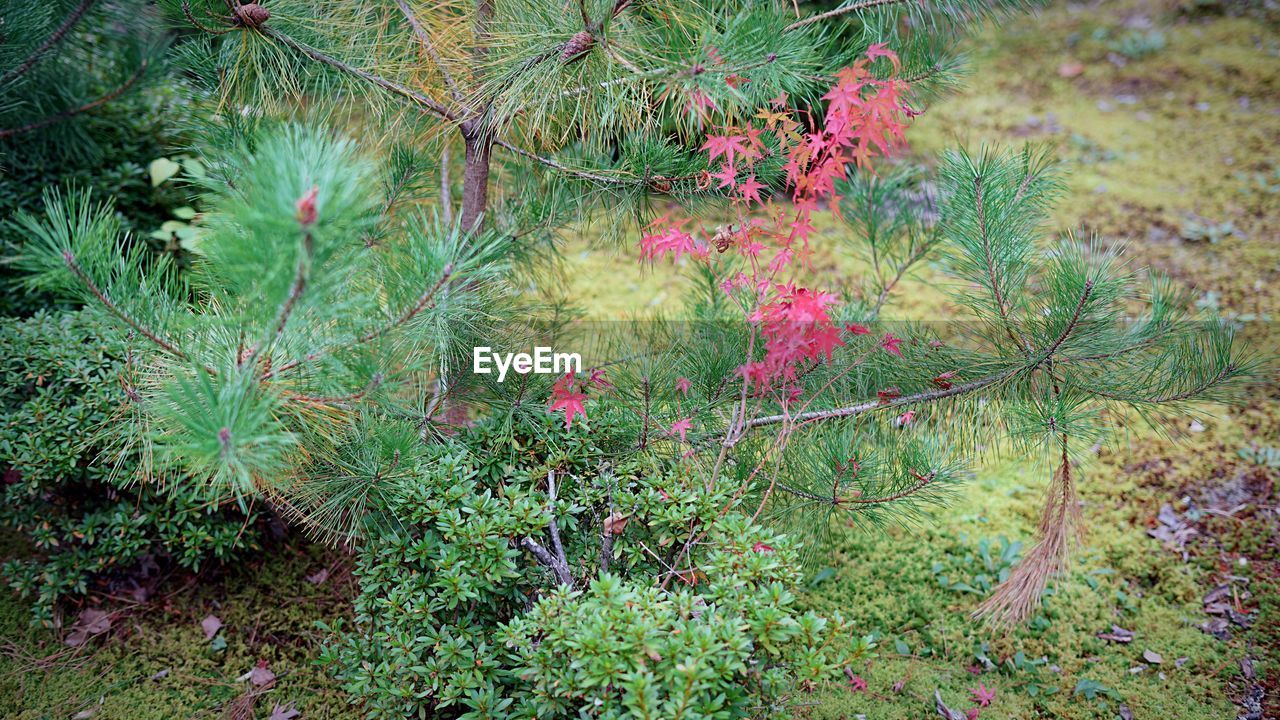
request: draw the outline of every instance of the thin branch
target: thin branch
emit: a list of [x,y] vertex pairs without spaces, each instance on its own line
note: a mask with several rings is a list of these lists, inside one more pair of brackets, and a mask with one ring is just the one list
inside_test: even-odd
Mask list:
[[278,340],[284,329],[298,301],[305,290],[307,284],[314,247],[313,237],[309,230],[303,233],[302,252],[296,267],[294,280],[284,304],[279,312],[275,326],[274,336]]
[[453,221],[453,207],[450,171],[450,143],[445,139],[441,150],[440,165],[440,191],[442,211],[445,222],[451,225]]
[[144,325],[139,321],[127,314],[112,301],[96,284],[77,262],[70,251],[64,251],[63,256],[64,262],[70,270],[105,307],[110,312],[131,328],[151,341],[170,354],[184,361],[188,360],[187,355],[175,345]]
[[568,568],[568,563],[562,543],[555,515],[556,492],[555,477],[555,471],[548,471],[548,486],[550,521],[548,529],[557,561],[564,567]]
[[1227,363],[1220,372],[1200,385],[1185,391],[1155,398],[1128,396],[1108,392],[1096,389],[1087,389],[1088,393],[1112,400],[1134,404],[1162,404],[1183,401],[1200,394],[1224,380],[1237,369],[1234,363]]
[[461,105],[464,104],[464,99],[454,79],[442,60],[430,38],[405,0],[395,0],[398,6],[431,59],[443,77],[445,84],[454,100]]
[[601,175],[597,173],[571,168],[553,159],[539,155],[514,145],[507,141],[500,139],[494,139],[493,144],[517,155],[531,160],[569,175],[604,184],[627,185],[645,184],[645,179],[638,177],[621,177]]
[[417,303],[390,324],[365,334],[360,338],[360,342],[367,342],[376,338],[395,328],[405,324],[427,307],[435,295],[449,280],[453,273],[453,264],[449,263],[445,267],[440,277],[434,285],[421,295]]
[[990,236],[987,228],[982,179],[981,175],[974,174],[975,202],[979,233],[982,243],[984,259],[991,288],[996,307],[1008,336],[1015,345],[1024,348],[1028,347],[1026,341],[1015,334],[1009,311],[998,281]]
[[305,358],[292,360],[268,371],[260,377],[260,381],[266,381],[298,366],[305,362],[313,361],[337,349],[351,345],[370,341],[407,322],[428,306],[436,293],[449,279],[453,270],[453,266],[451,262],[445,268],[442,277],[428,290],[422,295],[414,306],[409,309],[393,322],[375,330],[371,331],[360,337],[354,342],[335,347],[326,348],[307,355]]
[[568,587],[572,587],[573,579],[567,567],[560,564],[546,548],[530,537],[524,537],[519,540],[520,546],[528,551],[543,565],[552,570],[560,583]]
[[904,3],[909,0],[864,0],[805,18],[794,23],[784,28],[784,32],[789,32],[811,24],[853,12],[856,12],[882,6]]
[[1077,326],[1094,286],[1094,282],[1090,279],[1085,281],[1084,288],[1070,320],[1057,338],[1043,354],[1041,361],[1036,364],[1037,366],[1050,358],[1066,340]]
[[368,82],[409,100],[419,106],[447,120],[456,121],[460,118],[454,112],[440,103],[420,93],[391,80],[350,65],[340,60],[302,43],[269,27],[260,27],[258,31],[315,60],[352,76]]
[[29,124],[16,128],[0,129],[0,138],[3,138],[28,132],[52,125],[101,106],[114,100],[128,91],[139,80],[146,70],[149,64],[147,60],[143,60],[135,72],[121,86],[97,99],[74,108],[68,109]]
[[53,33],[19,64],[0,77],[0,86],[4,86],[28,72],[53,48],[65,39],[68,34],[96,2],[96,0],[83,0]]
[[800,422],[831,419],[856,416],[871,411],[930,402],[976,391],[991,386],[1008,379],[1025,370],[1025,366],[1019,366],[997,374],[949,388],[919,393],[901,397],[885,402],[876,400],[836,409],[810,411],[793,415],[783,414],[757,417],[746,421],[743,428],[752,428],[785,422]]
[[184,0],[182,7],[183,12],[188,21],[195,27],[203,32],[214,35],[224,35],[233,31],[230,29],[218,29],[207,26],[195,17],[188,3]]

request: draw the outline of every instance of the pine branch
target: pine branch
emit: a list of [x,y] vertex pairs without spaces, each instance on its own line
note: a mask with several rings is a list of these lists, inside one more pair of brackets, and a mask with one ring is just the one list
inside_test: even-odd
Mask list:
[[1001,290],[996,270],[991,240],[987,227],[982,180],[981,174],[975,174],[974,180],[975,196],[975,206],[979,232],[982,243],[984,259],[994,301],[1008,337],[1020,348],[1027,348],[1027,343],[1025,339],[1015,332],[1005,298]]
[[790,32],[808,25],[853,12],[859,12],[877,7],[904,3],[910,0],[861,0],[861,1],[802,19],[784,28],[784,32]]
[[405,0],[395,0],[398,6],[431,59],[440,72],[449,91],[454,100],[460,105],[464,105],[464,99],[452,75],[443,62],[428,34],[421,25],[416,16]]
[[1108,399],[1133,404],[1163,404],[1184,401],[1203,393],[1219,383],[1225,380],[1239,368],[1233,363],[1227,363],[1216,375],[1197,386],[1182,392],[1158,397],[1146,397],[1130,396],[1094,389],[1089,389],[1090,393]]
[[295,272],[295,277],[285,302],[281,309],[276,321],[274,336],[278,340],[284,329],[298,301],[305,290],[307,284],[314,247],[313,237],[310,231],[305,231],[303,235],[302,250]]
[[[406,323],[431,304],[432,300],[437,292],[449,281],[453,272],[453,263],[445,266],[442,275],[434,285],[421,295],[417,303],[394,321],[357,338],[354,344],[368,342]],[[336,347],[326,348],[308,355],[303,359],[292,360],[268,371],[260,377],[261,381],[268,380],[296,367],[305,362],[313,361],[330,353],[349,346],[349,344]]]
[[1094,287],[1094,280],[1086,280],[1081,296],[1076,306],[1072,317],[1056,339],[1042,355],[1042,359],[1036,364],[1037,366],[1050,359],[1057,350],[1067,339],[1078,323]]
[[12,81],[27,73],[51,50],[65,39],[68,34],[90,9],[95,4],[96,0],[83,0],[50,36],[18,65],[0,77],[0,87],[7,85]]
[[52,125],[101,106],[114,100],[124,94],[142,77],[149,64],[147,60],[143,60],[137,69],[127,81],[116,89],[97,99],[74,108],[69,109],[17,128],[0,129],[0,139],[36,130]]
[[418,92],[386,78],[353,66],[298,41],[269,27],[258,27],[258,32],[281,43],[310,58],[344,73],[365,81],[406,99],[446,120],[459,121],[458,116],[452,111],[436,101]]
[[64,262],[68,268],[76,277],[102,304],[108,311],[134,330],[148,339],[167,352],[181,360],[188,361],[187,355],[175,345],[122,310],[104,293],[78,263],[71,251],[63,251],[63,258]]
[[440,277],[434,285],[421,295],[416,304],[404,313],[392,323],[370,332],[360,338],[360,342],[368,342],[406,323],[427,307],[436,294],[450,279],[453,273],[453,264],[449,263],[445,267]]
[[1027,366],[1020,366],[967,383],[955,385],[950,388],[924,392],[901,397],[885,402],[875,400],[841,408],[805,412],[792,415],[784,414],[757,417],[746,421],[743,425],[744,429],[753,428],[786,422],[805,422],[857,416],[870,411],[927,403],[969,393],[995,385],[1025,370]]

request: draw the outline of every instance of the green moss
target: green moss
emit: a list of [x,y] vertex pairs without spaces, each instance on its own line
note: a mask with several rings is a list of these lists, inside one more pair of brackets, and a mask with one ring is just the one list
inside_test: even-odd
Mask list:
[[[140,608],[127,608],[114,620],[112,631],[77,650],[63,645],[55,632],[29,627],[30,609],[7,594],[0,596],[0,634],[11,643],[0,657],[0,707],[8,708],[3,717],[19,720],[66,717],[91,709],[94,720],[169,720],[180,717],[219,717],[227,705],[249,689],[249,683],[236,680],[262,660],[278,676],[274,689],[257,699],[255,717],[267,717],[274,703],[294,702],[305,718],[348,718],[353,714],[342,694],[314,660],[322,634],[313,628],[316,620],[332,620],[348,612],[343,579],[335,577],[318,586],[306,582],[305,576],[329,565],[334,558],[315,548],[278,547],[279,554],[213,579],[205,575]],[[210,613],[222,619],[225,648],[216,651],[199,624]]]

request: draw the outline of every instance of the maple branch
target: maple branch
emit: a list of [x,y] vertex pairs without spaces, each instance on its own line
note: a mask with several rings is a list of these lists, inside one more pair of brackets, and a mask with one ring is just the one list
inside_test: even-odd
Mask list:
[[67,17],[61,25],[19,64],[0,77],[0,86],[4,86],[28,72],[54,47],[63,41],[67,35],[95,3],[97,0],[83,0]]
[[904,3],[909,0],[861,0],[861,1],[802,19],[784,28],[783,32],[789,32],[811,24],[853,12],[858,12],[876,7]]
[[440,72],[449,91],[454,100],[460,104],[464,104],[463,98],[454,79],[442,60],[430,38],[405,0],[395,0],[398,6],[426,51]]
[[96,108],[114,100],[124,94],[139,80],[146,70],[149,64],[148,60],[143,60],[135,72],[120,86],[95,100],[89,102],[75,108],[68,109],[20,127],[5,129],[0,129],[0,138],[8,137],[43,128]]

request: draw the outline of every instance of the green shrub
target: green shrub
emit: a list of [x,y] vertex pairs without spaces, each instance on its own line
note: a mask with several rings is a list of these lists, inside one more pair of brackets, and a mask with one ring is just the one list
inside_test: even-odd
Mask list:
[[206,488],[174,482],[161,487],[144,479],[135,457],[112,458],[84,441],[94,428],[113,421],[126,402],[124,345],[79,313],[50,314],[41,312],[26,320],[4,319],[0,324],[0,461],[4,476],[0,523],[26,535],[36,550],[35,557],[11,559],[3,567],[4,578],[24,597],[33,600],[36,621],[53,623],[59,600],[87,594],[98,583],[110,587],[113,580],[124,580],[140,565],[154,566],[171,563],[193,570],[257,544],[256,515],[222,507]]
[[[792,695],[831,677],[850,654],[852,636],[840,618],[825,619],[797,608],[798,560],[789,542],[734,512],[717,517],[732,493],[704,490],[695,476],[645,464],[610,466],[605,452],[610,418],[596,418],[591,436],[567,433],[554,418],[532,415],[510,424],[490,421],[445,444],[432,447],[388,495],[392,514],[403,526],[373,537],[359,554],[355,628],[325,652],[355,702],[362,703],[370,717],[517,718],[725,718],[772,715],[781,712]],[[553,511],[573,585],[559,584],[543,564],[532,563],[510,538],[545,536],[550,521],[537,488],[551,474],[562,479]],[[665,567],[679,547],[700,536],[691,569],[673,572]],[[611,546],[600,535],[601,515],[617,519],[604,524]]]

